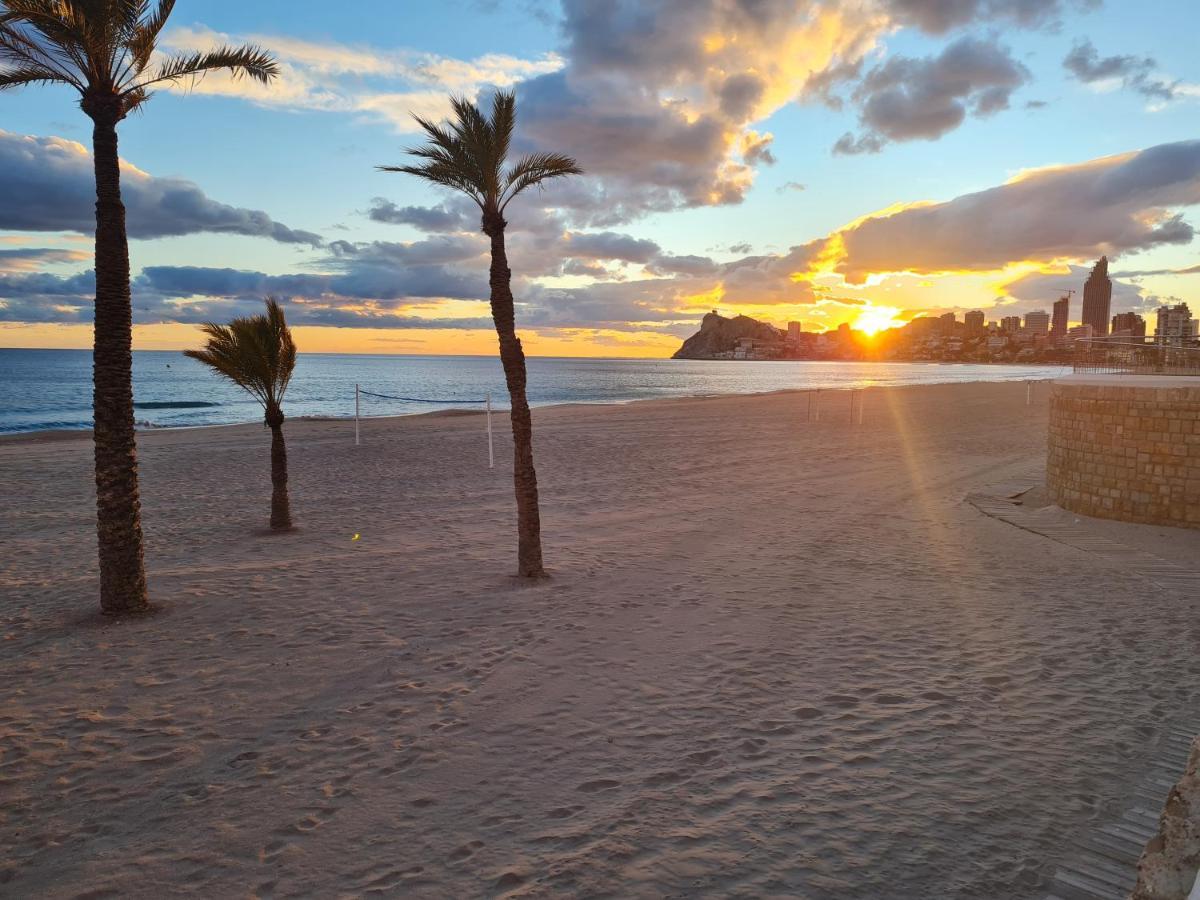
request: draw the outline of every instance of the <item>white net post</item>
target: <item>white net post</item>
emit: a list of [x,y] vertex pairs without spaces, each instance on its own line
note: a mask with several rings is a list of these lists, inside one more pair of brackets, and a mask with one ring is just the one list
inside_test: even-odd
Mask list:
[[820,406],[820,389],[809,390],[809,422],[819,422]]
[[856,422],[857,425],[863,425],[863,414],[865,396],[863,390],[855,391],[858,395],[858,404]]
[[1027,380],[1027,406],[1032,406],[1033,398],[1033,394],[1034,382],[1031,380]]
[[360,426],[359,422],[360,414],[360,387],[356,382],[355,391],[355,445],[360,446]]
[[486,397],[486,413],[488,440],[489,460],[489,469],[494,469],[495,465],[492,420],[492,409],[491,396],[489,392]]

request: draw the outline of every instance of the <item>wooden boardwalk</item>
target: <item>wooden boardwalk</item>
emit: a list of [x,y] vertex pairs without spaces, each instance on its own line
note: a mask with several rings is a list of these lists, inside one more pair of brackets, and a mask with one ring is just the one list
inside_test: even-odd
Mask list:
[[[1200,732],[1200,717],[1168,730],[1158,746],[1152,764],[1128,797],[1127,808],[1113,819],[1080,836],[1056,868],[1046,900],[1126,900],[1136,884],[1137,863],[1148,841],[1158,833],[1160,815],[1168,795],[1185,770],[1193,741]],[[1020,503],[1020,496],[1042,482],[1041,473],[1032,473],[1026,477],[969,495],[966,500],[986,515],[1100,557],[1124,571],[1135,573],[1163,590],[1193,600],[1200,595],[1200,572],[1190,571],[1170,561],[1095,534],[1074,524],[1045,522],[1032,517]]]

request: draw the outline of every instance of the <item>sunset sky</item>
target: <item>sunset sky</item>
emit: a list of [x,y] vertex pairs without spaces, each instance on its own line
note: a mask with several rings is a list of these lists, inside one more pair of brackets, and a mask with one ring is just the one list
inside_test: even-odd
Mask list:
[[[409,113],[442,117],[449,92],[487,99],[494,85],[517,89],[520,146],[575,155],[589,175],[523,196],[509,211],[509,253],[526,351],[540,356],[668,356],[710,308],[823,331],[847,320],[875,329],[920,315],[983,308],[991,318],[1049,308],[1063,288],[1079,288],[1099,255],[1113,257],[1114,312],[1185,300],[1200,313],[1200,261],[1192,227],[1200,195],[1200,7],[1192,0],[833,0],[445,0],[438,4],[369,0],[340,4],[285,0],[179,0],[163,44],[169,51],[251,40],[277,53],[283,75],[271,88],[217,77],[159,95],[120,128],[134,280],[135,344],[142,350],[197,346],[196,323],[260,309],[264,294],[281,296],[303,350],[375,353],[492,353],[496,347],[487,309],[487,245],[470,202],[374,167],[402,162],[404,148],[419,140]],[[89,123],[65,88],[30,88],[0,94],[0,347],[90,347],[92,188]]]

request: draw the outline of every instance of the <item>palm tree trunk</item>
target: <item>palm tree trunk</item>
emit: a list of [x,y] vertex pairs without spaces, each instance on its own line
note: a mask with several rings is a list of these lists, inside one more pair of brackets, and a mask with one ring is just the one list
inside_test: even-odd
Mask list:
[[132,322],[130,272],[125,213],[121,196],[116,114],[94,116],[93,142],[97,200],[96,207],[95,264],[96,292],[94,330],[94,435],[98,546],[102,611],[108,615],[140,611],[148,607],[140,510],[132,385]]
[[514,299],[511,290],[511,272],[507,263],[504,235],[505,222],[499,215],[485,217],[484,230],[491,240],[490,297],[492,316],[499,339],[500,354],[511,402],[511,421],[514,443],[514,485],[518,519],[518,572],[521,577],[536,578],[545,577],[540,536],[540,519],[536,473],[533,460],[531,416],[526,396],[526,373],[525,358],[520,340],[515,333]]
[[271,459],[272,493],[270,525],[272,530],[283,531],[290,530],[292,526],[288,488],[288,469],[286,448],[282,426],[284,418],[281,410],[276,409],[267,411],[267,423],[272,433]]

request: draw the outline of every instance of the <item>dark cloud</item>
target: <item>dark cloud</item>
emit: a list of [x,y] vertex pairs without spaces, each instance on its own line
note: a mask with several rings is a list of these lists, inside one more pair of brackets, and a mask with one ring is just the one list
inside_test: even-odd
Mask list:
[[425,232],[455,232],[477,229],[479,215],[471,215],[468,210],[454,207],[448,204],[432,207],[411,206],[399,207],[394,203],[381,197],[375,197],[366,215],[373,221],[384,223],[409,225]]
[[[82,145],[55,137],[29,137],[0,131],[0,229],[16,231],[72,231],[90,235],[95,231],[95,196],[94,173],[91,156]],[[320,246],[323,240],[314,233],[292,229],[272,219],[265,212],[230,206],[208,198],[196,184],[182,179],[158,178],[126,165],[122,172],[122,193],[127,212],[129,236],[136,238],[153,238],[209,232],[263,237],[284,243]]]
[[651,213],[682,208],[740,203],[752,184],[756,169],[775,162],[771,135],[755,132],[753,125],[796,97],[806,82],[818,83],[825,68],[853,66],[888,25],[880,10],[853,3],[827,5],[807,0],[563,0],[564,69],[520,84],[520,149],[555,148],[576,156],[590,176],[571,185],[551,185],[547,193],[574,227],[612,227]]
[[929,272],[963,270],[993,270],[1018,261],[1049,261],[1066,258],[1081,259],[1143,250],[1160,245],[1190,243],[1195,230],[1174,209],[1200,203],[1200,141],[1186,141],[1080,164],[1031,171],[1009,183],[942,203],[908,208],[891,215],[867,218],[839,233],[846,252],[838,268],[852,281],[862,281],[870,273],[896,271]]
[[1005,22],[1028,28],[1057,26],[1064,14],[1095,9],[1101,5],[1099,0],[1077,0],[1068,3],[1063,0],[887,0],[887,5],[901,24],[911,25],[932,34],[941,34],[953,29],[989,21]]
[[1127,55],[1116,55],[1102,58],[1092,43],[1086,39],[1076,43],[1064,59],[1063,65],[1078,80],[1086,84],[1115,80],[1119,80],[1126,89],[1134,91],[1151,100],[1166,102],[1175,99],[1180,82],[1169,82],[1154,76],[1158,65],[1152,58]]
[[968,115],[987,116],[1008,108],[1012,93],[1031,79],[1029,70],[1013,58],[1007,49],[995,43],[971,37],[962,37],[945,47],[938,56],[920,59],[897,56],[868,71],[850,95],[858,108],[865,131],[858,139],[848,133],[835,144],[834,152],[841,154],[878,152],[888,141],[933,140],[958,127]]
[[658,244],[648,239],[638,239],[629,235],[610,232],[599,233],[577,233],[571,234],[563,250],[564,255],[572,257],[611,260],[642,264],[649,262],[659,254],[660,248]]

